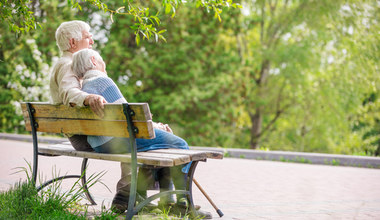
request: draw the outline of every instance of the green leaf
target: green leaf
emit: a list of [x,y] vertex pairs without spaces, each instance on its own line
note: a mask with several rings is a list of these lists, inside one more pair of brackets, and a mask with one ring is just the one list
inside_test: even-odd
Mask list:
[[170,13],[171,9],[171,4],[167,3],[166,5],[165,3],[165,13],[168,14]]
[[139,45],[140,43],[140,36],[138,32],[135,36],[136,36],[135,39],[136,44]]

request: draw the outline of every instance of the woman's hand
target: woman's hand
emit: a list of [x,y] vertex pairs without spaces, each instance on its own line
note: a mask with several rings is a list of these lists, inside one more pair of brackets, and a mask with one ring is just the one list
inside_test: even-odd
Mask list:
[[170,128],[168,124],[164,124],[160,122],[159,123],[153,122],[154,128],[155,128],[169,132],[169,133],[173,133],[172,129]]

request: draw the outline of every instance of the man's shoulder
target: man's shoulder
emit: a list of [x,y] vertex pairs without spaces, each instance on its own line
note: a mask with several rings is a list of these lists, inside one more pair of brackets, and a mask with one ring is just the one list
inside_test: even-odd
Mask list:
[[60,72],[60,70],[65,69],[71,68],[71,66],[72,60],[70,58],[66,57],[60,57],[55,64],[54,64],[52,73],[54,74]]
[[60,57],[57,62],[56,65],[63,66],[67,65],[71,65],[72,61],[73,60],[69,57]]

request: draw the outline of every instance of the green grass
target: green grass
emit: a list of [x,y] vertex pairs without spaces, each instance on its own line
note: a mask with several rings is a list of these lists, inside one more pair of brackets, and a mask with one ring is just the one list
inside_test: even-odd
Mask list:
[[[116,214],[107,209],[104,209],[95,216],[87,212],[87,206],[79,204],[78,198],[67,193],[58,193],[58,191],[52,188],[43,192],[38,192],[33,184],[27,181],[28,182],[17,182],[12,188],[7,191],[0,193],[0,220],[17,219],[49,219],[82,220],[89,219],[90,215],[94,219],[105,219],[109,220],[114,219],[124,219],[125,215]],[[155,219],[163,220],[186,219],[192,219],[187,215],[182,217],[171,214],[168,210],[164,210],[160,213],[154,212],[140,212],[134,219],[142,220]]]
[[18,182],[9,190],[0,194],[0,219],[87,219],[82,215],[77,214],[79,213],[69,211],[75,203],[71,200],[65,198],[60,195],[54,194],[47,195],[43,193],[39,194],[34,186],[31,182]]
[[[56,182],[38,192],[30,177],[29,173],[26,168],[18,168],[27,175],[27,180],[22,182],[20,181],[8,190],[0,193],[0,220],[17,219],[65,219],[69,220],[86,219],[124,219],[126,215],[119,215],[114,213],[108,209],[102,208],[101,212],[95,215],[92,213],[88,213],[87,206],[80,203],[84,192],[78,180],[68,191],[64,192],[61,191],[62,180]],[[142,220],[155,219],[166,220],[181,219],[190,219],[189,215],[183,216],[177,216],[170,213],[169,210],[162,210],[161,213],[143,211],[133,218],[136,219]],[[104,175],[103,171],[98,174],[92,175],[88,179],[89,188],[96,183],[100,182],[99,179]],[[30,170],[30,164],[28,164],[29,168]]]

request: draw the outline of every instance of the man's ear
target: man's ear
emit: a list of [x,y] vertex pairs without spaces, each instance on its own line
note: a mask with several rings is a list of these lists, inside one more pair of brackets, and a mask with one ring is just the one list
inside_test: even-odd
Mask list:
[[94,56],[91,56],[91,61],[95,67],[96,65],[97,67],[97,62]]
[[75,49],[76,47],[76,43],[74,38],[73,38],[69,40],[70,48]]

